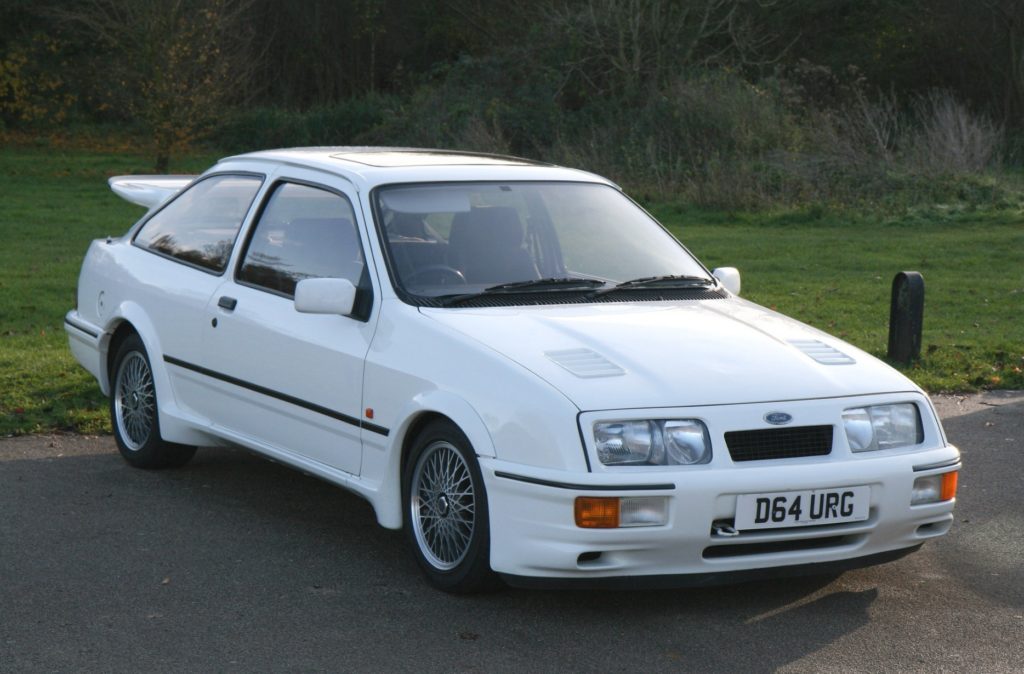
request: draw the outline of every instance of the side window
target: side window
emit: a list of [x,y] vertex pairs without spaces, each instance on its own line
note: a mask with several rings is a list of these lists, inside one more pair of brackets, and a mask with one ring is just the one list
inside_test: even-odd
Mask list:
[[263,180],[256,176],[222,175],[208,178],[194,184],[146,222],[135,238],[135,244],[152,251],[164,254],[218,273],[224,270],[242,222]]
[[329,191],[295,183],[283,183],[275,187],[252,235],[236,280],[293,297],[296,283],[305,278],[345,278],[359,287],[365,264],[355,224],[355,216],[351,204],[345,197]]

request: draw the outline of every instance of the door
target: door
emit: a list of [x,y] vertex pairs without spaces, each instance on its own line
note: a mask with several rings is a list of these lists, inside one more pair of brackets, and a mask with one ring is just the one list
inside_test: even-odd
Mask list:
[[[264,180],[263,175],[234,173],[211,175],[200,179],[147,219],[134,237],[132,255],[126,257],[126,267],[132,278],[123,284],[133,289],[133,299],[143,306],[155,330],[150,336],[159,339],[175,400],[180,406],[202,417],[205,399],[203,383],[195,373],[180,365],[195,362],[202,350],[203,331],[209,298],[224,281],[229,258],[238,232]],[[160,357],[159,353],[150,353],[150,357]]]
[[[359,474],[361,463],[360,421],[362,414],[362,382],[364,361],[373,333],[373,292],[354,204],[355,199],[340,179],[332,181],[316,174],[295,169],[291,177],[279,177],[270,189],[250,230],[233,274],[227,278],[210,299],[202,366],[212,378],[215,393],[208,416],[215,424],[265,444],[353,474]],[[352,316],[300,314],[294,309],[294,287],[300,279],[327,277],[347,278],[358,288],[356,306]]]

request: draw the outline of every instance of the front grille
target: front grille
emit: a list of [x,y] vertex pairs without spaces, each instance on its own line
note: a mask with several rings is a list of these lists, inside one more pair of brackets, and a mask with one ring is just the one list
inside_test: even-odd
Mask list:
[[833,429],[831,425],[814,426],[725,432],[725,440],[733,461],[747,461],[828,455],[832,450]]

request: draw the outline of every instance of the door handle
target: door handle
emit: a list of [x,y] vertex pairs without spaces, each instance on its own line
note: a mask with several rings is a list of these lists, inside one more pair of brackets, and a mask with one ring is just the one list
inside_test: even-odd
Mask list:
[[218,306],[228,311],[233,311],[237,304],[237,300],[234,298],[226,296],[221,296],[218,301]]

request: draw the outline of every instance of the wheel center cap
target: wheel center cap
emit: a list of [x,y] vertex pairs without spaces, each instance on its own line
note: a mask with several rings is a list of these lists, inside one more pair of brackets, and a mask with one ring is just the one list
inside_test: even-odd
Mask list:
[[440,494],[438,497],[438,510],[442,516],[447,516],[450,510],[450,502],[446,494]]

